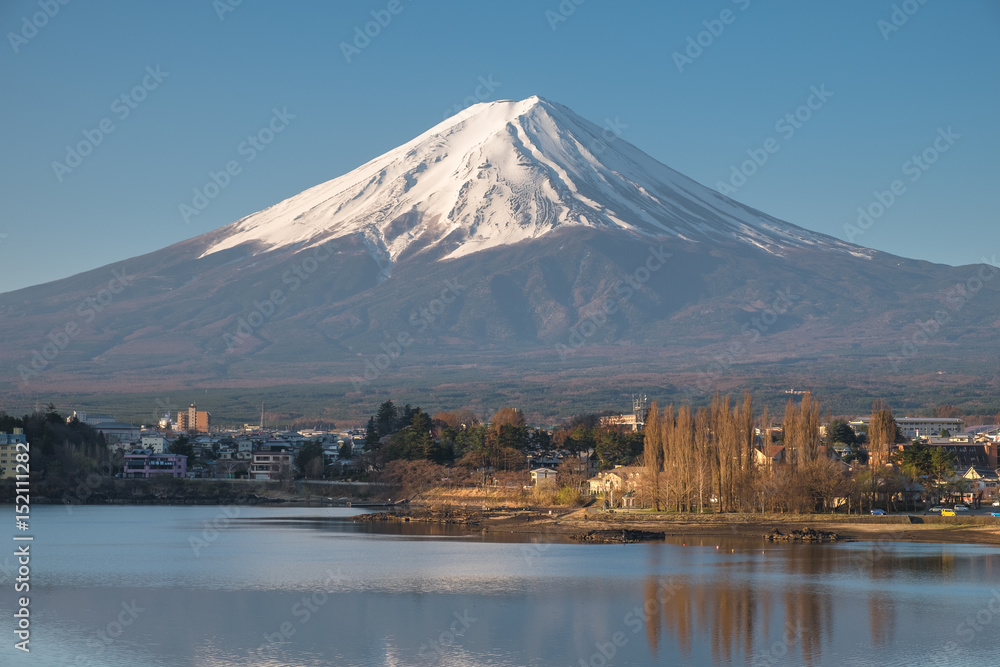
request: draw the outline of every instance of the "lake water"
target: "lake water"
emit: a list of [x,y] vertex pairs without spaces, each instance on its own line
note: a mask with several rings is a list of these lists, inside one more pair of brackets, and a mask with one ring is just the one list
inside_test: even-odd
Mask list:
[[[733,538],[698,538],[639,545],[580,545],[538,538],[532,543],[509,541],[514,535],[466,535],[428,526],[355,524],[348,518],[359,510],[336,508],[273,508],[53,506],[32,508],[31,654],[15,650],[13,632],[3,632],[0,665],[84,666],[88,665],[199,666],[425,665],[502,667],[533,665],[725,665],[992,666],[1000,661],[1000,548],[959,545],[857,542],[831,545],[778,545]],[[0,613],[10,627],[16,603],[12,546],[0,558]]]

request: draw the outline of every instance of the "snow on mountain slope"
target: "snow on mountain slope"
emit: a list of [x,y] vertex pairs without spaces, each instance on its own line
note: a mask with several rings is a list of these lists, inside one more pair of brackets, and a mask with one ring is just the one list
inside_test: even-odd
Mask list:
[[331,238],[362,233],[374,257],[389,266],[411,245],[440,247],[444,258],[461,256],[489,248],[539,237],[557,228],[573,225],[622,229],[635,234],[668,235],[694,241],[734,239],[777,253],[788,247],[817,246],[865,254],[862,248],[786,223],[742,205],[675,172],[613,134],[580,117],[567,108],[537,97],[477,104],[448,119],[409,142],[349,172],[218,230],[215,241],[202,256],[249,242],[257,252],[297,244],[314,245]]

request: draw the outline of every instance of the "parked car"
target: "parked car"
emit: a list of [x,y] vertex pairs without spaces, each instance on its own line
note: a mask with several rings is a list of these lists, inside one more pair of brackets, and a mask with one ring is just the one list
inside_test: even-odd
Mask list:
[[942,512],[944,508],[941,506],[933,506],[926,511],[930,512],[934,512],[936,513],[938,512]]
[[885,510],[877,508],[871,510],[871,514],[879,516],[886,515],[887,513]]
[[958,504],[954,506],[954,510],[957,511],[969,511],[969,509],[967,505],[963,504]]
[[941,516],[956,516],[956,512],[954,510],[948,509],[943,509],[941,512]]
[[995,500],[994,502],[993,500],[992,506],[996,507],[1000,507],[1000,500]]

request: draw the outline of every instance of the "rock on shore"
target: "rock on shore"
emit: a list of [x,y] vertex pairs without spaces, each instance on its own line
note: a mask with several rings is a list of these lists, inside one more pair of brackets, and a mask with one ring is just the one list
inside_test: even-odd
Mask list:
[[777,527],[763,537],[770,541],[787,541],[820,542],[837,541],[843,538],[834,532],[816,530],[808,528],[793,530],[787,533],[782,533]]
[[478,526],[483,518],[482,513],[474,512],[454,512],[448,511],[444,512],[426,511],[411,511],[406,513],[386,512],[378,512],[358,515],[351,518],[354,522],[416,522]]
[[583,542],[602,543],[632,543],[661,540],[665,539],[665,532],[653,532],[640,530],[624,529],[618,530],[596,530],[581,534],[573,535],[572,539]]

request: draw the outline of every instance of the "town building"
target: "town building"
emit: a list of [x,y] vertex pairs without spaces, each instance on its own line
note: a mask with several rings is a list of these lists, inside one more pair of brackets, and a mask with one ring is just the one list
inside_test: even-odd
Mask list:
[[615,468],[600,473],[587,481],[589,493],[592,497],[603,494],[610,507],[635,507],[638,493],[640,491],[645,471],[641,466],[616,466]]
[[4,433],[0,433],[0,479],[12,479],[16,477],[17,453],[28,453],[27,447],[22,447],[18,448],[18,444],[26,445],[27,441],[22,428],[14,428],[12,434]]
[[291,453],[284,451],[273,451],[269,449],[254,452],[251,464],[250,473],[251,478],[255,480],[276,480],[290,473],[292,462]]
[[95,430],[104,435],[106,443],[110,445],[120,442],[135,442],[139,441],[141,433],[141,429],[133,425],[115,421],[110,421],[106,422],[100,422],[94,425]]
[[156,454],[161,454],[168,453],[170,442],[166,437],[161,434],[153,432],[154,433],[142,433],[140,440],[141,448],[150,450]]
[[961,477],[973,485],[973,495],[983,501],[992,501],[998,499],[998,487],[1000,487],[1000,476],[998,476],[997,470],[986,467],[969,467]]
[[193,402],[186,411],[178,411],[175,426],[175,430],[191,433],[209,433],[211,426],[211,414],[206,411],[201,411],[197,410],[196,406]]
[[618,426],[627,428],[633,431],[639,431],[639,418],[634,414],[620,414],[600,417],[599,422],[600,426]]
[[763,445],[759,448],[753,448],[753,454],[754,460],[757,465],[762,468],[769,469],[786,462],[786,456],[785,447],[782,445],[770,444],[772,445]]
[[187,474],[187,456],[174,454],[157,454],[149,450],[138,449],[124,455],[124,462],[123,477],[130,479],[148,479],[154,477],[161,477],[185,478]]
[[946,450],[956,458],[956,470],[966,470],[970,467],[996,469],[998,461],[998,443],[954,443],[946,439],[935,439],[931,438],[923,444],[929,447],[939,447]]
[[648,401],[646,395],[633,395],[632,400],[632,414],[626,414],[611,415],[599,417],[599,426],[616,426],[628,428],[634,431],[640,431],[644,426],[644,421],[646,417],[647,407]]
[[104,423],[112,422],[116,421],[114,415],[106,414],[88,413],[84,411],[75,411],[65,419],[68,424],[75,419],[81,423],[84,423],[93,426]]
[[[902,417],[895,419],[897,425],[904,436],[911,439],[922,436],[939,436],[943,430],[951,434],[958,434],[964,430],[964,420],[957,418],[933,418],[911,417]],[[870,417],[864,417],[848,423],[856,432],[866,431],[870,421]]]
[[537,486],[543,483],[556,484],[557,471],[551,468],[544,467],[540,467],[530,471],[531,479],[532,483]]

